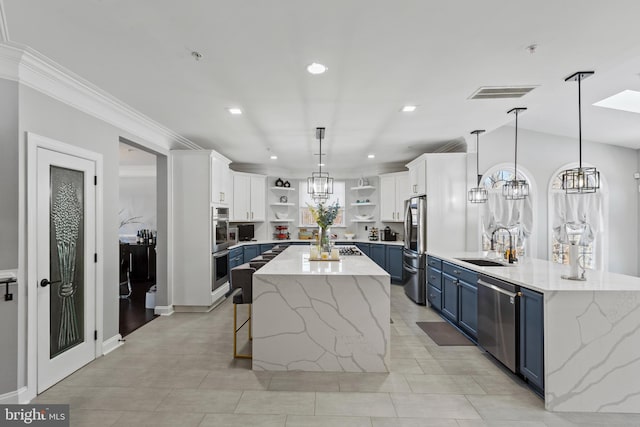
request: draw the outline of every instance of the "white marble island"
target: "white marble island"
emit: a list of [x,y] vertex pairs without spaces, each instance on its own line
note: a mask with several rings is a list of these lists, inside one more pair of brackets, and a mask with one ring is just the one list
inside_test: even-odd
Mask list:
[[390,364],[390,275],[366,256],[342,256],[339,261],[309,261],[309,246],[291,246],[255,273],[253,277],[253,304],[252,309],[253,341],[253,370],[281,370],[352,372],[388,372]]
[[585,282],[561,279],[562,274],[568,274],[569,267],[542,260],[525,257],[517,264],[504,267],[481,267],[462,261],[458,258],[486,258],[487,252],[471,253],[436,253],[430,254],[441,259],[527,288],[544,294],[544,383],[545,405],[548,410],[556,411],[640,413],[640,278],[602,271],[587,270]]

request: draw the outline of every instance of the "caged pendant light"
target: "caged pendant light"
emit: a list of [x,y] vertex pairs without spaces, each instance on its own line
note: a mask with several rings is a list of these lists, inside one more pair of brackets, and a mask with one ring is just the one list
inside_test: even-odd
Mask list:
[[563,171],[561,175],[562,187],[568,194],[572,194],[593,193],[597,191],[600,186],[600,173],[593,167],[582,167],[582,142],[581,119],[581,81],[595,73],[592,71],[579,71],[564,79],[567,81],[578,81],[578,112],[579,134],[579,164],[578,168],[574,168]]
[[515,123],[515,145],[514,168],[514,175],[512,180],[505,182],[502,188],[504,197],[508,200],[516,200],[525,199],[529,194],[529,184],[524,180],[519,180],[517,174],[517,153],[518,131],[518,114],[527,109],[523,107],[515,108],[508,111],[507,114],[514,113],[516,118]]
[[488,193],[486,188],[480,186],[480,181],[482,176],[479,173],[479,135],[485,132],[485,130],[475,130],[470,133],[476,135],[476,142],[477,152],[476,165],[477,183],[477,187],[472,188],[468,192],[468,201],[472,203],[486,203],[488,198]]
[[312,176],[307,178],[307,191],[312,197],[315,202],[320,203],[328,200],[331,194],[333,194],[333,178],[331,178],[327,172],[322,172],[322,140],[325,135],[325,127],[318,127],[316,130],[316,137],[319,141],[319,159],[318,164],[319,168],[319,172],[312,172]]

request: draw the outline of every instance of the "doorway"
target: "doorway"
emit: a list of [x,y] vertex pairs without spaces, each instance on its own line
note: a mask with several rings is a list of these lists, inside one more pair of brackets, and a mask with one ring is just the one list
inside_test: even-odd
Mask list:
[[119,332],[123,337],[157,317],[155,312],[157,288],[157,255],[156,248],[158,224],[158,211],[156,178],[157,174],[157,156],[136,146],[121,141],[119,149],[119,217],[120,221],[119,234],[120,271],[119,302]]

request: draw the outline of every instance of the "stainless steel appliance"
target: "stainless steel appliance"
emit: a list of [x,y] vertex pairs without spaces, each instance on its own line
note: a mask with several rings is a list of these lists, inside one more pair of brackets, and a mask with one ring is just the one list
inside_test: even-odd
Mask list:
[[478,344],[502,363],[513,372],[517,372],[519,317],[519,302],[520,290],[518,286],[489,276],[480,275],[478,282]]
[[404,288],[406,295],[418,304],[426,304],[426,273],[427,249],[426,245],[427,241],[427,204],[426,195],[409,199],[405,201],[404,211],[405,215],[404,220],[403,276]]
[[229,215],[228,208],[222,208],[212,207],[212,253],[214,253],[226,249],[230,246],[229,239]]
[[254,225],[252,224],[238,224],[238,237],[239,241],[250,241],[254,239]]
[[382,231],[381,236],[381,240],[384,241],[396,241],[397,239],[397,233],[393,231],[388,226],[383,230]]
[[226,249],[230,246],[229,235],[229,219],[228,208],[212,207],[212,276],[211,280],[212,284],[212,291],[221,286],[228,281],[229,274],[228,267],[228,257],[229,251]]
[[229,262],[229,251],[226,249],[219,251],[212,254],[212,291],[218,288],[226,283],[229,279],[229,270],[228,266]]

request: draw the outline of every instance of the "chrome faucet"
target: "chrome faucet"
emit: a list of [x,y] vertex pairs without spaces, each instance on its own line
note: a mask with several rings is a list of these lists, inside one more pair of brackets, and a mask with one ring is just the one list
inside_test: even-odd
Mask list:
[[497,231],[502,230],[506,230],[509,235],[509,246],[508,263],[513,263],[518,260],[515,256],[515,253],[513,243],[513,236],[510,230],[503,226],[499,226],[492,232],[491,237],[491,248],[490,246],[491,251],[495,251],[495,242],[494,238]]

